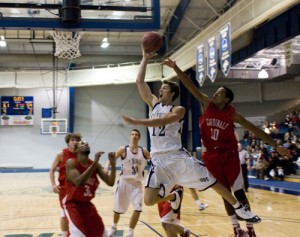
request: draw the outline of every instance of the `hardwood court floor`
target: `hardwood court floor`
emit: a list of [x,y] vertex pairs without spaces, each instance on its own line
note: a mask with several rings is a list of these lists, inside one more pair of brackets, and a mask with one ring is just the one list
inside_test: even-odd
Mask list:
[[[58,237],[60,232],[59,221],[60,213],[57,194],[52,193],[48,172],[42,173],[0,173],[0,236],[14,237],[21,236],[46,237]],[[300,196],[296,196],[250,188],[248,195],[253,210],[263,219],[262,223],[256,225],[255,228],[258,237],[300,237]],[[188,189],[186,187],[182,207],[182,225],[190,229],[199,236],[218,237],[225,237],[230,236],[233,232],[225,213],[221,198],[212,190],[208,190],[204,192],[200,193],[201,200],[209,205],[208,209],[201,212],[197,210]],[[160,224],[156,206],[150,207],[145,206],[135,231],[135,237],[146,237],[165,236]],[[113,193],[113,188],[108,187],[102,182],[94,202],[99,212],[103,219],[107,229],[109,229],[112,223]],[[119,231],[117,236],[126,236],[128,228],[128,224],[132,209],[129,209],[128,213],[121,216],[118,227]],[[245,227],[245,223],[241,224]]]

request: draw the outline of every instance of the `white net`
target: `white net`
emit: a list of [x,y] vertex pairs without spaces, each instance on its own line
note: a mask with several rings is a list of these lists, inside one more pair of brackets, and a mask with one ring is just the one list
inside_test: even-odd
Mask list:
[[58,58],[67,59],[71,59],[76,58],[81,56],[80,50],[79,47],[80,39],[82,38],[83,34],[84,33],[78,32],[57,31],[51,31],[50,33],[54,40],[56,45],[54,55],[58,57]]

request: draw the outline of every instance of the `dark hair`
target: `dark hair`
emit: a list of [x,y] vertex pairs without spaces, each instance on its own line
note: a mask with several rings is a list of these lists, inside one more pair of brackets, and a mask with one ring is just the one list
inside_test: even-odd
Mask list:
[[140,135],[138,136],[141,137],[140,131],[137,129],[132,129],[131,133],[132,132],[136,132]]
[[225,98],[227,98],[230,100],[226,103],[229,104],[233,101],[234,97],[234,94],[232,90],[225,86],[221,86],[225,89]]
[[71,139],[77,139],[79,143],[80,140],[81,141],[82,136],[81,135],[80,133],[68,133],[65,137],[65,142],[68,144]]
[[172,99],[172,102],[176,100],[178,97],[180,93],[180,91],[179,87],[177,83],[173,81],[169,81],[165,80],[164,79],[163,84],[165,84],[169,85],[171,92],[174,92],[174,95]]

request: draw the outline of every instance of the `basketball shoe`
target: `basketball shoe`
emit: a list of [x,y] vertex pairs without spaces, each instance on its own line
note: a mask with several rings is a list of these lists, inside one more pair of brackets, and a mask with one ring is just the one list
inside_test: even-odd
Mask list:
[[205,204],[201,203],[198,207],[199,211],[201,211],[205,209],[209,206],[209,204]]
[[108,237],[112,237],[116,234],[117,230],[117,228],[115,227],[111,227],[110,231],[108,233]]
[[248,205],[242,206],[244,205],[240,205],[239,207],[235,209],[235,211],[237,215],[237,219],[239,220],[243,220],[254,224],[262,222],[261,221],[261,220],[258,216],[254,214],[249,210],[249,206]]
[[190,230],[188,229],[184,229],[184,230],[183,234],[179,235],[182,237],[190,237]]
[[183,192],[181,188],[179,188],[172,192],[173,193],[175,194],[175,199],[172,201],[170,201],[171,205],[172,208],[174,213],[178,213],[180,209],[181,205],[182,198]]

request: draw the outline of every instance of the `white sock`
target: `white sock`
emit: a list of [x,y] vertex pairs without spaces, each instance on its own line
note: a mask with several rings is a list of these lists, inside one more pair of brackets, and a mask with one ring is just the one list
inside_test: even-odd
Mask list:
[[133,235],[133,229],[131,228],[129,228],[128,235]]
[[199,199],[195,201],[195,202],[198,207],[202,205],[200,204],[202,204],[200,200]]
[[235,209],[239,208],[241,204],[237,201],[236,202],[236,203],[232,205]]
[[62,231],[61,234],[62,237],[67,237],[67,231]]

